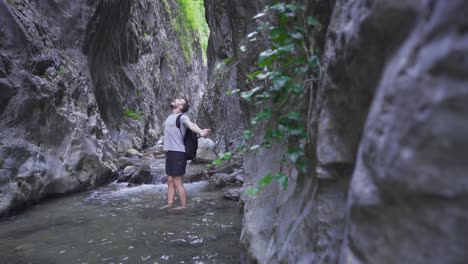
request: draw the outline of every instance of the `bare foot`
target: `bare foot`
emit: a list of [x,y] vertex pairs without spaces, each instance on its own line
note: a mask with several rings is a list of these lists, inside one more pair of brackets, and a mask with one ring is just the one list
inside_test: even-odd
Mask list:
[[173,204],[168,204],[166,205],[159,208],[159,209],[163,210],[166,209],[174,207],[173,206]]
[[187,206],[180,206],[176,207],[170,210],[173,211],[177,211],[187,209]]

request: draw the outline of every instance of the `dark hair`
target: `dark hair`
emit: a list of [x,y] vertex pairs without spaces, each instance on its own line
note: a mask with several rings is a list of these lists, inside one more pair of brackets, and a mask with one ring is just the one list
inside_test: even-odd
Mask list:
[[183,112],[181,113],[185,113],[189,110],[190,106],[188,100],[186,98],[182,98],[185,102],[181,111]]

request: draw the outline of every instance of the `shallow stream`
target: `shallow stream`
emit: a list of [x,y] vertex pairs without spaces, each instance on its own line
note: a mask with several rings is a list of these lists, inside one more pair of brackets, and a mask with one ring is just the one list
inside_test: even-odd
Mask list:
[[186,184],[189,208],[179,212],[158,209],[166,203],[166,186],[161,184],[157,185],[144,185],[130,188],[126,187],[126,183],[119,184],[115,183],[87,192],[66,197],[45,201],[27,211],[0,223],[0,263],[180,263],[239,263],[240,216],[237,203],[223,200],[221,191],[207,191],[207,182]]

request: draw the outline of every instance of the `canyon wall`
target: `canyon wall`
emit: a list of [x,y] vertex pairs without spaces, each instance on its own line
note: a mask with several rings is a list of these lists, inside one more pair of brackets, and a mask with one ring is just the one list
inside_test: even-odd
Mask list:
[[[244,158],[245,186],[256,186],[261,178],[271,171],[283,171],[289,175],[289,186],[284,192],[277,183],[272,183],[255,196],[243,195],[243,228],[241,238],[242,261],[248,263],[456,263],[466,260],[464,237],[468,233],[463,224],[467,218],[465,201],[467,138],[467,93],[466,56],[468,47],[467,34],[466,1],[390,1],[386,0],[352,1],[304,1],[310,15],[317,17],[325,28],[324,38],[316,40],[321,50],[321,78],[310,99],[310,119],[302,120],[308,127],[310,141],[307,146],[308,172],[299,174],[290,164],[279,164],[287,152],[288,141],[248,154]],[[251,19],[269,1],[236,1],[233,7],[230,1],[206,1],[208,22],[212,31],[209,56],[210,94],[217,94],[204,108],[218,132],[217,137],[226,149],[242,135],[242,130],[248,128],[254,108],[246,106],[241,100],[223,95],[229,89],[246,88],[245,80],[254,67],[258,55],[269,44],[261,41],[257,49],[250,50],[245,57],[237,50],[247,41],[247,34],[255,30],[255,22]],[[225,131],[235,131],[237,138]],[[260,142],[262,138],[256,137],[253,144]]]
[[[169,103],[173,98],[181,96],[189,98],[193,107],[192,116],[196,118],[198,105],[206,86],[206,70],[197,36],[182,41],[180,30],[180,7],[178,1],[135,0],[71,1],[41,1],[1,0],[0,8],[0,216],[38,201],[43,198],[88,189],[111,181],[117,177],[116,159],[127,149],[153,146],[162,134],[162,123],[169,112]],[[183,46],[189,45],[192,53],[183,54]]]

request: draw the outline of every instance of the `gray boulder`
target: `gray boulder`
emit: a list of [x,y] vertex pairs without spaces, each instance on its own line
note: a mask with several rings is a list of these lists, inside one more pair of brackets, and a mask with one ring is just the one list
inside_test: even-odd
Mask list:
[[242,169],[238,169],[240,170],[237,170],[232,173],[230,177],[234,177],[237,183],[238,182],[242,184],[244,180],[244,173]]
[[238,187],[240,188],[231,189],[227,190],[224,194],[223,198],[227,200],[239,201],[240,196],[242,189],[242,187]]
[[211,139],[200,137],[198,140],[198,145],[197,154],[195,162],[200,163],[210,163],[216,159],[217,159],[217,155],[215,151],[215,144]]
[[132,176],[138,169],[137,167],[133,166],[128,166],[122,171],[120,171],[118,177],[117,182],[128,182]]
[[150,168],[149,167],[145,167],[140,169],[134,173],[133,174],[129,180],[129,185],[127,186],[132,186],[144,184],[148,184],[152,183],[152,179],[153,179]]
[[229,184],[237,182],[236,181],[236,175],[234,174],[219,173],[212,175],[209,180],[209,184],[211,189],[220,189],[224,187]]
[[122,170],[129,166],[136,166],[140,163],[138,159],[136,159],[125,157],[120,157],[117,162],[117,163],[119,170]]
[[127,149],[125,152],[125,156],[128,157],[142,157],[142,154],[138,151],[134,149]]

